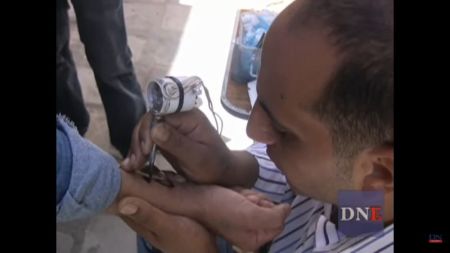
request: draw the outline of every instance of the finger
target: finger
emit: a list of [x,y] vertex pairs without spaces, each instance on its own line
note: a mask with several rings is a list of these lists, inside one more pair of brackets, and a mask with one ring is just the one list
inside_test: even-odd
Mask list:
[[[159,123],[155,125],[151,132],[152,138],[157,145],[162,149],[166,151],[176,158],[180,164],[184,164],[188,168],[196,168],[201,165],[202,161],[205,157],[205,155],[208,151],[207,147],[200,143],[196,142],[185,136],[179,133],[176,129],[165,123]],[[185,173],[190,174],[190,172],[185,169],[180,167]]]
[[135,140],[137,131],[138,131],[138,125],[134,128],[132,136],[130,147],[127,155],[124,160],[120,163],[120,167],[126,171],[130,171],[134,170],[132,166],[131,160],[134,160],[135,158],[135,153],[136,145],[133,143],[137,140]]
[[231,189],[239,193],[248,199],[248,200],[257,205],[263,207],[271,208],[275,206],[275,204],[265,195],[261,193],[248,189],[242,187],[236,186]]
[[139,136],[142,154],[147,157],[150,153],[152,148],[153,143],[151,139],[151,128],[153,119],[153,115],[150,113],[146,113],[143,117],[139,129]]
[[275,206],[275,204],[274,203],[270,201],[260,197],[261,196],[253,195],[248,195],[244,197],[256,205],[260,206],[261,207],[271,208]]
[[275,206],[276,205],[272,202],[267,200],[261,199],[263,200],[258,200],[260,201],[256,204],[263,207],[271,208]]
[[261,199],[257,196],[253,195],[248,195],[250,196],[245,196],[246,198],[247,199],[256,205],[258,205],[258,203],[260,200]]
[[134,128],[131,140],[130,148],[127,156],[121,164],[121,168],[122,168],[127,171],[131,171],[139,169],[143,167],[143,163],[141,167],[137,161],[137,156],[142,157],[142,154],[140,145],[139,130],[140,126],[145,118],[146,117],[142,117]]
[[206,143],[218,143],[222,142],[224,144],[222,139],[217,132],[207,117],[198,109],[196,108],[192,110],[167,116],[165,119],[166,123],[173,127],[180,133],[184,135],[189,137],[193,137],[197,142]]
[[274,209],[280,213],[280,218],[282,224],[284,220],[285,220],[290,213],[291,212],[291,208],[289,204],[279,204],[275,206]]
[[167,173],[166,172],[166,177],[172,182],[178,184],[185,183],[187,182],[186,178],[185,178],[182,176],[178,174],[170,173],[171,172]]
[[158,231],[159,234],[165,234],[168,230],[171,225],[170,219],[168,214],[167,214],[143,200],[135,197],[126,197],[119,202],[119,213],[125,217],[127,217],[136,223],[141,225],[144,229],[152,231]]
[[[289,204],[279,204],[277,205],[276,205],[272,208],[271,209],[275,212],[274,223],[276,225],[278,224],[278,226],[274,226],[276,227],[273,228],[278,229],[284,225],[284,222],[290,213],[291,212],[291,208]],[[265,209],[268,210],[270,209]]]
[[[255,219],[265,220],[265,221],[269,220],[272,222],[266,223],[270,225],[265,229],[258,232],[259,234],[255,240],[254,245],[261,245],[273,239],[277,236],[283,231],[285,219],[286,219],[290,212],[290,206],[286,204],[281,204],[274,207],[270,209],[264,209],[266,213],[261,212],[262,215]],[[271,215],[267,215],[268,211]],[[251,248],[248,249],[251,250]]]
[[178,130],[180,133],[185,134],[191,133],[193,131],[200,125],[205,122],[209,124],[209,121],[205,115],[198,109],[196,108],[192,109],[192,110],[174,114],[168,115],[165,119],[166,122],[174,128]]
[[267,224],[267,229],[277,231],[284,226],[284,223],[291,210],[290,205],[286,204],[280,204],[270,208],[262,208],[261,211],[256,214],[255,217],[256,220],[261,222],[269,220],[272,222],[268,223]]
[[254,196],[258,197],[258,198],[261,202],[261,204],[266,204],[266,202],[268,202],[272,203],[271,199],[266,195],[262,193],[258,192],[248,189],[246,189],[242,188],[239,192],[239,193],[247,198],[250,196]]
[[[148,159],[148,156],[145,156],[142,152],[140,142],[139,140],[134,143],[133,152],[132,156],[130,158],[130,166],[133,171],[142,169],[145,165]],[[140,138],[138,137],[137,137],[138,139]]]

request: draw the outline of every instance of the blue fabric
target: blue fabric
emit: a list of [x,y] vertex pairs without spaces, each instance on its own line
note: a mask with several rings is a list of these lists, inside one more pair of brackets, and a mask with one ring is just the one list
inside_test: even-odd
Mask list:
[[97,214],[103,211],[113,203],[119,193],[121,184],[121,176],[118,162],[111,156],[89,141],[80,136],[73,124],[63,116],[57,116],[57,133],[60,132],[57,142],[57,198],[60,197],[56,207],[57,215],[57,221],[62,222],[82,218],[86,218]]
[[57,136],[56,141],[57,149],[56,170],[57,180],[56,203],[60,202],[65,194],[69,186],[71,176],[72,166],[72,151],[70,147],[69,139],[62,129],[62,128],[58,123],[57,125],[56,132]]

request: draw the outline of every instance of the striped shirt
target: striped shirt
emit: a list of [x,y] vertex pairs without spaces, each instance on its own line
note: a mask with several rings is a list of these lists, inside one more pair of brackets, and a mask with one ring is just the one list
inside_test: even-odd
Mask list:
[[289,203],[291,206],[291,212],[285,221],[284,229],[277,237],[273,239],[269,252],[272,253],[278,253],[330,252],[363,253],[393,252],[393,224],[386,227],[381,232],[364,234],[354,237],[347,237],[337,230],[335,224],[330,221],[332,205],[303,196],[295,194],[287,183],[285,175],[280,171],[270,159],[266,152],[266,144],[255,143],[246,150],[257,159],[259,166],[259,175],[253,189],[262,193],[269,197],[274,203]]

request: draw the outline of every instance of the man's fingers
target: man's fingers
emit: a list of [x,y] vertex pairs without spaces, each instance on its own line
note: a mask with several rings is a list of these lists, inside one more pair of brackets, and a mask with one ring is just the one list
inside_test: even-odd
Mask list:
[[164,119],[166,123],[174,128],[180,133],[186,136],[191,137],[197,142],[210,143],[219,143],[224,141],[220,137],[215,128],[205,114],[195,107],[193,110],[175,114],[169,115]]
[[257,204],[258,205],[264,207],[271,208],[275,206],[275,204],[273,202],[263,199],[262,200],[260,199]]
[[258,192],[248,189],[237,187],[233,188],[236,189],[237,189],[240,194],[247,197],[247,196],[254,195],[259,197],[263,199],[270,200],[267,196],[262,193]]
[[202,125],[202,122],[209,122],[205,115],[199,110],[199,109],[196,108],[192,109],[192,110],[174,114],[168,115],[165,119],[166,122],[173,127],[183,134],[187,134],[193,131],[200,125]]
[[[181,134],[175,129],[169,125],[165,123],[157,123],[153,128],[151,132],[152,138],[157,145],[162,149],[166,151],[175,157],[176,157],[180,164],[185,164],[189,168],[195,168],[201,165],[201,161],[204,157],[206,149],[206,147],[199,143],[194,141],[187,137]],[[189,174],[186,170],[185,173]]]
[[257,205],[258,205],[258,203],[260,199],[259,197],[252,195],[248,196],[246,196],[247,199],[253,203]]
[[255,215],[254,219],[258,221],[263,222],[268,220],[272,220],[271,221],[266,229],[279,231],[278,230],[284,227],[284,223],[291,210],[290,205],[286,204],[280,204],[274,206],[270,208],[263,208]]
[[276,228],[282,227],[284,224],[284,222],[290,213],[291,212],[291,208],[289,204],[279,204],[270,209],[265,209],[268,210],[272,210],[277,213],[276,214],[274,220],[275,221],[274,224],[278,225]]
[[141,118],[138,123],[135,127],[132,134],[130,149],[128,154],[126,158],[120,164],[121,168],[127,171],[131,171],[139,169],[141,169],[145,163],[145,159],[143,159],[143,157],[141,149],[141,144],[140,146],[141,141],[139,137],[139,133],[140,125],[142,124],[146,117],[141,117]]
[[166,177],[172,182],[176,184],[186,183],[187,182],[186,178],[185,178],[181,175],[178,174],[166,173]]
[[126,197],[119,202],[119,212],[122,216],[127,217],[136,223],[141,225],[144,229],[154,231],[158,231],[158,233],[166,233],[167,228],[171,225],[166,223],[170,222],[167,214],[166,214],[157,208],[153,206],[144,200],[134,197]]
[[290,213],[291,212],[291,208],[289,204],[281,204],[277,205],[273,208],[280,212],[281,216],[281,220],[283,220],[284,221]]
[[234,187],[233,189],[238,192],[249,200],[253,203],[259,206],[264,207],[270,208],[275,206],[275,204],[265,195],[259,192],[254,191],[249,189],[245,189],[240,187]]
[[127,155],[124,160],[120,163],[120,167],[125,170],[127,171],[131,171],[134,170],[132,160],[136,159],[134,153],[136,152],[135,150],[137,147],[135,143],[137,138],[138,132],[138,126],[140,125],[138,125],[134,128],[131,140],[130,148]]
[[151,127],[153,119],[153,115],[151,113],[147,113],[143,116],[139,129],[139,137],[141,148],[142,154],[147,157],[150,153],[152,148],[153,141],[152,143],[150,132],[151,134]]
[[132,170],[138,170],[142,169],[147,161],[148,157],[143,154],[141,149],[141,145],[139,141],[135,142],[137,143],[134,143],[133,153],[131,156],[130,161]]

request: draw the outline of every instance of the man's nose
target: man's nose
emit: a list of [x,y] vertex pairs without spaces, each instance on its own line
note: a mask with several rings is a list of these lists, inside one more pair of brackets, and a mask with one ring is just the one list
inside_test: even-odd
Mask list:
[[270,145],[275,143],[278,137],[272,126],[270,119],[258,103],[256,103],[251,113],[247,126],[247,135],[254,140],[258,142]]

